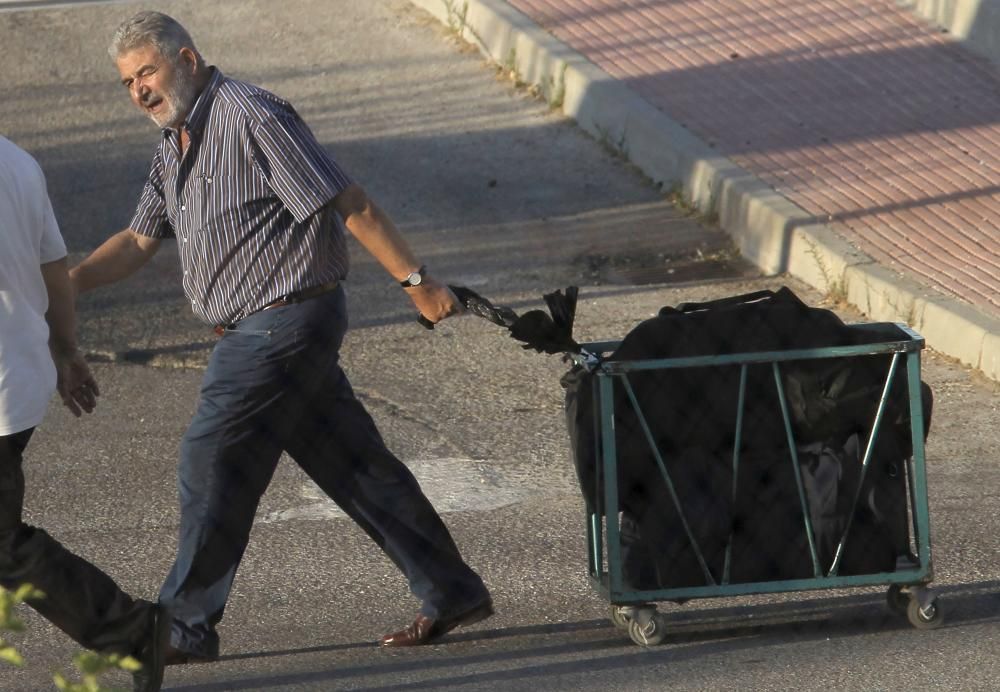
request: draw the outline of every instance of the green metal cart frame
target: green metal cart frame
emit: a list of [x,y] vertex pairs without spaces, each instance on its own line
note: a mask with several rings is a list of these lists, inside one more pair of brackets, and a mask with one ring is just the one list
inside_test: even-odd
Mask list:
[[[589,573],[594,588],[611,603],[611,620],[618,626],[626,629],[636,643],[645,646],[660,643],[665,635],[665,621],[656,611],[654,602],[825,589],[889,585],[887,600],[891,610],[905,615],[916,628],[933,628],[943,623],[943,613],[935,595],[926,585],[933,579],[924,443],[924,416],[920,393],[920,355],[925,339],[904,324],[874,323],[854,327],[877,330],[879,342],[866,345],[677,358],[619,361],[600,357],[613,351],[620,342],[607,341],[582,344],[583,354],[574,358],[596,375],[595,423],[602,431],[596,462],[603,465],[603,474],[598,474],[598,505],[588,517]],[[736,490],[748,367],[752,364],[771,365],[791,455],[814,576],[810,578],[748,583],[729,583],[730,544],[726,554],[726,568],[718,583],[706,566],[700,548],[688,524],[663,459],[629,381],[628,374],[651,370],[727,365],[740,367],[740,384],[733,459],[733,492]],[[905,465],[909,517],[912,521],[911,548],[915,562],[905,560],[892,572],[844,576],[838,573],[851,524],[849,519],[831,565],[820,565],[796,451],[788,405],[782,385],[782,363],[801,360],[866,356],[891,353],[890,363],[861,468],[861,476],[852,507],[852,519],[872,457],[873,443],[883,421],[891,385],[899,368],[905,367],[910,413],[912,456]],[[632,591],[625,584],[622,561],[614,407],[615,386],[625,389],[687,535],[707,579],[704,586]],[[892,339],[881,341],[881,334],[891,335]]]

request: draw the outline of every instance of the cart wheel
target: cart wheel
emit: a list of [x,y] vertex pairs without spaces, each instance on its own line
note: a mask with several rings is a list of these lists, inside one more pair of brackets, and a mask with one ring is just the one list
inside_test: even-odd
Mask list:
[[907,617],[912,626],[918,629],[934,629],[940,627],[944,622],[944,614],[940,604],[937,599],[933,601],[925,607],[921,607],[919,602],[915,599],[911,599],[907,608]]
[[628,615],[626,615],[622,606],[614,605],[610,605],[610,618],[613,624],[619,629],[628,630],[631,619]]
[[628,631],[631,639],[637,644],[645,647],[658,645],[664,640],[666,633],[664,624],[658,616],[652,616],[644,627],[636,620],[630,620],[628,626]]
[[889,588],[886,597],[888,607],[893,612],[899,615],[907,615],[909,605],[911,601],[910,596],[902,591],[902,586],[898,584],[892,584]]

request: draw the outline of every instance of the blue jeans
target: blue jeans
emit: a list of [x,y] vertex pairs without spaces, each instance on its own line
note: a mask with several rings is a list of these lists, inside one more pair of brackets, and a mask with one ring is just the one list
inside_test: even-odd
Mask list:
[[404,574],[425,615],[433,618],[475,605],[489,595],[479,576],[465,564],[450,534],[406,466],[388,451],[371,417],[358,400],[338,362],[339,350],[347,325],[345,296],[342,287],[300,303],[258,312],[226,330],[210,357],[196,413],[182,441],[179,474],[181,517],[178,555],[159,597],[174,615],[173,646],[199,656],[217,656],[219,640],[214,627],[221,619],[233,580],[245,549],[257,508],[283,450],[371,537]]
[[132,598],[121,590],[111,577],[89,562],[72,553],[43,530],[24,523],[22,517],[25,487],[22,467],[23,453],[34,430],[30,429],[8,436],[0,436],[0,586],[12,591],[27,582],[47,594],[43,599],[30,601],[29,605],[82,646],[98,651],[131,655],[136,654],[148,637],[152,614],[152,603]]

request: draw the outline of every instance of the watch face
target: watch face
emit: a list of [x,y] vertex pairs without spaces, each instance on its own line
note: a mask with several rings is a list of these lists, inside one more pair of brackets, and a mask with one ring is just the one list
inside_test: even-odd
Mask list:
[[419,270],[411,273],[405,279],[400,282],[403,287],[414,287],[419,286],[423,282],[425,267],[421,266]]

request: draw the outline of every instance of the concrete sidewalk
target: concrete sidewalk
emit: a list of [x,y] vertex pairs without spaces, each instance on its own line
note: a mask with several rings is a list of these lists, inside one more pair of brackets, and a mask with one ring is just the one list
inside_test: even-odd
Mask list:
[[413,0],[525,83],[532,84],[586,130],[624,155],[664,189],[675,189],[704,210],[715,214],[747,258],[769,272],[787,272],[861,309],[871,320],[906,321],[925,336],[930,347],[1000,379],[1000,69],[893,2],[766,0]]

